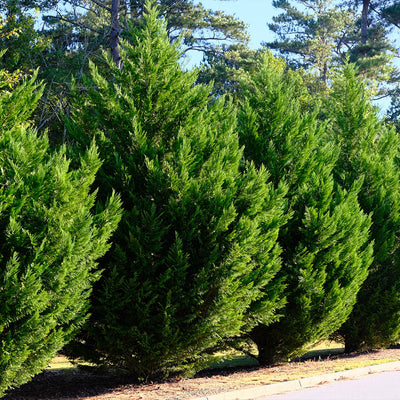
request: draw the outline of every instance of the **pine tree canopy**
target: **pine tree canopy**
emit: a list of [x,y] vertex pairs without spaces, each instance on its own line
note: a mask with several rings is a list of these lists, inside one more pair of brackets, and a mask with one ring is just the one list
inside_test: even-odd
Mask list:
[[351,0],[343,1],[321,0],[317,1],[297,0],[273,0],[273,6],[282,11],[279,15],[272,17],[273,23],[268,24],[269,28],[276,34],[277,38],[272,42],[265,44],[270,48],[276,50],[288,60],[291,66],[295,68],[302,67],[316,72],[316,76],[327,85],[335,72],[347,59],[359,66],[358,73],[368,80],[369,87],[374,89],[376,95],[387,95],[394,90],[394,83],[399,81],[399,72],[393,60],[397,53],[390,37],[391,28],[396,22],[396,8],[392,1],[372,1],[368,0],[358,1]]
[[268,309],[269,315],[263,314],[266,325],[276,318],[276,311],[282,304],[282,284],[273,279],[280,267],[279,248],[276,243],[279,228],[285,220],[283,212],[285,186],[274,189],[265,170],[244,164],[236,130],[236,110],[223,96],[210,104],[211,86],[196,85],[197,71],[183,72],[179,64],[180,52],[178,42],[171,44],[168,38],[165,22],[157,18],[157,10],[147,2],[144,24],[132,31],[128,42],[123,43],[121,71],[108,57],[111,79],[106,79],[93,64],[92,75],[85,86],[89,88],[85,96],[77,94],[69,130],[80,149],[95,139],[104,163],[96,179],[101,188],[100,196],[107,196],[113,188],[122,196],[124,214],[111,250],[100,266],[106,271],[93,295],[92,315],[79,342],[69,351],[99,365],[113,365],[126,370],[133,376],[147,378],[180,371],[193,372],[209,362],[207,351],[223,343],[224,339],[239,334],[243,326],[253,324],[246,314],[250,302],[259,301],[259,309]]

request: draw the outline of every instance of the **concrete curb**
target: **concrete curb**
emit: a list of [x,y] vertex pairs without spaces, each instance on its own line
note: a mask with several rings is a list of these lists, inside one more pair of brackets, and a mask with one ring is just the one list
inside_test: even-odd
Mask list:
[[386,372],[400,370],[400,361],[393,362],[375,365],[321,375],[309,377],[297,380],[289,381],[273,384],[257,386],[257,387],[216,394],[197,398],[192,400],[255,400],[258,398],[275,395],[307,388],[313,387],[321,384],[333,382],[344,379],[352,379],[379,372]]

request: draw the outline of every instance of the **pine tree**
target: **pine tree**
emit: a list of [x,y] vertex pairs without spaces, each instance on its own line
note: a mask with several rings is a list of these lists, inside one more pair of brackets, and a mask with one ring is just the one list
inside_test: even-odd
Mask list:
[[218,96],[229,93],[231,96],[235,96],[239,86],[238,83],[238,77],[243,69],[244,70],[248,71],[256,65],[257,51],[250,49],[247,45],[241,44],[236,45],[223,46],[223,51],[216,53],[206,54],[203,59],[202,67],[199,72],[198,83],[208,83],[213,82],[213,95]]
[[274,0],[273,6],[284,11],[273,18],[273,23],[267,25],[278,36],[277,40],[267,44],[269,48],[274,49],[286,57],[292,66],[314,69],[321,80],[326,83],[333,69],[340,59],[343,52],[343,40],[353,28],[353,12],[343,9],[329,0],[308,1],[304,0]]
[[398,161],[400,146],[399,138],[394,129],[388,129],[380,119],[370,102],[364,84],[356,76],[357,72],[353,65],[348,65],[343,69],[343,74],[338,76],[333,87],[333,92],[327,104],[326,109],[331,121],[330,129],[332,138],[340,144],[340,153],[334,179],[344,187],[349,187],[361,176],[365,177],[359,196],[359,202],[365,212],[372,214],[371,236],[374,242],[374,261],[371,267],[371,271],[361,290],[355,307],[348,321],[339,331],[344,338],[347,351],[370,349],[387,346],[400,338],[400,278],[399,257],[400,201],[400,175]]
[[298,87],[302,85],[299,75],[291,71],[285,72],[285,65],[266,52],[257,72],[243,81],[243,110],[240,115],[240,138],[245,147],[245,157],[259,165],[263,164],[270,173],[275,186],[284,181],[288,186],[288,212],[292,212],[292,217],[280,232],[278,240],[282,248],[282,268],[278,275],[286,284],[287,303],[279,320],[270,325],[260,324],[251,331],[249,336],[257,345],[259,352],[258,358],[261,364],[271,363],[300,355],[309,347],[339,328],[348,316],[354,304],[360,286],[366,277],[371,258],[372,248],[368,244],[370,220],[360,209],[356,198],[362,181],[356,182],[347,192],[334,184],[332,173],[336,160],[337,147],[327,140],[325,126],[316,120],[317,111],[310,113],[301,111]]
[[283,186],[276,190],[269,184],[266,171],[250,165],[243,172],[242,153],[237,139],[235,108],[222,97],[211,104],[209,97],[211,86],[196,85],[197,71],[183,72],[179,64],[179,43],[170,44],[164,22],[158,19],[156,9],[148,4],[144,25],[132,31],[130,41],[124,43],[122,54],[123,67],[120,71],[108,57],[108,62],[113,79],[107,81],[92,64],[92,78],[85,86],[90,88],[86,96],[76,95],[74,114],[68,129],[81,149],[95,138],[104,163],[98,176],[102,196],[114,189],[121,194],[124,212],[112,249],[101,265],[105,273],[94,292],[90,319],[82,336],[69,351],[101,366],[111,365],[126,370],[131,376],[145,379],[174,372],[192,372],[209,361],[207,353],[226,338],[238,334],[246,321],[245,313],[251,301],[258,300],[270,313],[270,321],[275,318],[275,309],[281,306],[282,285],[272,279],[280,267],[279,252],[276,242],[279,228],[283,221]]
[[11,91],[3,85],[0,89],[0,302],[0,397],[8,389],[21,385],[46,366],[58,350],[73,337],[86,318],[91,287],[100,274],[95,269],[97,261],[109,247],[108,241],[119,220],[118,200],[112,196],[108,205],[92,214],[96,195],[90,189],[100,164],[96,150],[93,146],[82,157],[78,168],[71,169],[64,149],[51,154],[46,136],[39,136],[28,122],[43,90],[34,82],[35,77],[24,81]]
[[292,66],[314,69],[322,81],[327,83],[337,67],[343,65],[348,58],[357,65],[359,74],[368,80],[370,87],[380,94],[388,94],[388,90],[394,90],[389,86],[398,80],[399,72],[393,63],[393,58],[396,54],[396,50],[389,39],[390,29],[390,24],[396,21],[395,15],[391,20],[389,16],[391,8],[387,1],[355,0],[343,1],[321,0],[316,1],[294,0],[273,0],[273,6],[284,11],[273,19],[273,23],[269,24],[269,28],[278,35],[278,39],[267,45],[287,57]]

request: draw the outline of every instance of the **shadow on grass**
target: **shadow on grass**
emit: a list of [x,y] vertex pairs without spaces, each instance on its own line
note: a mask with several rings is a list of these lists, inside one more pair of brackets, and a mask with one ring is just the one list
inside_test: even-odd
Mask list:
[[344,350],[343,346],[338,348],[323,349],[315,350],[311,350],[299,357],[294,358],[292,361],[295,362],[299,362],[313,360],[317,361],[318,360],[322,360],[340,355],[341,357],[345,357]]

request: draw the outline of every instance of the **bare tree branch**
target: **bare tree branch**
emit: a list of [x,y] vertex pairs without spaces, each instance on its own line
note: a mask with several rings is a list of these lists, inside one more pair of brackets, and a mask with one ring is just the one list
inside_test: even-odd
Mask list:
[[[47,123],[49,121],[55,116],[57,116],[57,112],[63,100],[63,95],[61,95],[55,107],[51,107],[53,108],[53,111],[50,116],[49,116],[45,119],[41,121],[38,127],[38,130],[42,129]],[[44,111],[48,102],[48,95],[44,103],[43,109]]]

